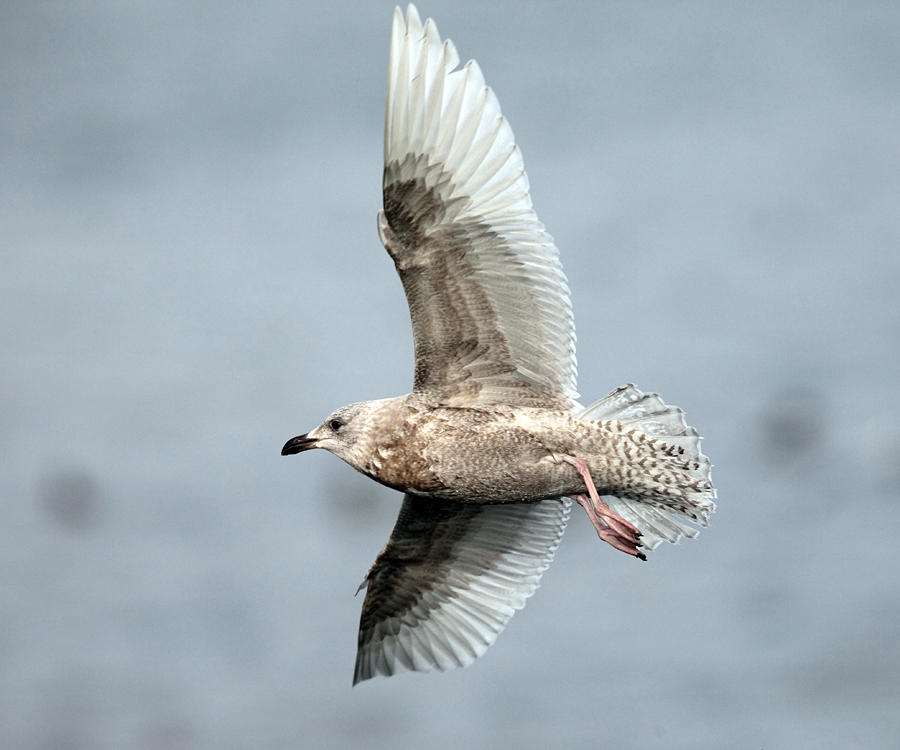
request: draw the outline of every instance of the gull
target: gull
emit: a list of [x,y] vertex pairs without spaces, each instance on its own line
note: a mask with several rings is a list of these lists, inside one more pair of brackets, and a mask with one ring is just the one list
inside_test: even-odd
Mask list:
[[353,683],[405,671],[445,670],[469,665],[485,651],[537,587],[560,542],[574,499],[585,511],[601,540],[638,559],[661,542],[696,536],[714,509],[709,459],[700,452],[698,432],[686,424],[682,410],[628,384],[585,409],[577,400],[574,325],[569,291],[554,242],[534,213],[522,157],[495,95],[474,60],[457,70],[460,59],[451,40],[442,41],[432,19],[423,22],[412,4],[404,17],[399,7],[394,10],[384,140],[383,209],[378,214],[378,233],[401,278],[411,314],[415,353],[413,392],[399,397],[355,403],[335,410],[316,428],[285,443],[282,456],[321,447],[372,479],[405,494],[390,538],[359,587],[367,590],[362,610]]

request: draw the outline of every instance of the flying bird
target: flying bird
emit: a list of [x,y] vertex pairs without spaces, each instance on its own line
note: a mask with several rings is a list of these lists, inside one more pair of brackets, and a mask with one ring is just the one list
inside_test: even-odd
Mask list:
[[640,559],[660,542],[695,536],[714,510],[709,459],[700,452],[698,433],[686,424],[682,410],[626,384],[586,409],[577,400],[574,326],[569,291],[554,242],[534,213],[522,157],[495,95],[474,60],[458,69],[459,57],[451,40],[442,41],[431,18],[423,24],[412,4],[404,17],[400,8],[394,10],[384,140],[383,208],[378,215],[378,233],[400,276],[410,310],[415,348],[414,385],[409,395],[344,405],[312,430],[285,443],[283,456],[322,447],[378,482],[405,493],[394,530],[360,586],[365,587],[353,684],[375,676],[467,666],[483,653],[536,589],[562,538],[574,499],[585,511],[600,538],[618,550]]

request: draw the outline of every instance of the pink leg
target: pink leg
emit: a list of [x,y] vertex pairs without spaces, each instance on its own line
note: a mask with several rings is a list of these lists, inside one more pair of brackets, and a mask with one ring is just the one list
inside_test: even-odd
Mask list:
[[646,555],[638,549],[641,533],[639,529],[611,510],[607,504],[600,499],[585,460],[565,455],[561,457],[575,468],[584,480],[589,495],[581,494],[572,496],[586,511],[600,538],[619,550],[646,561]]
[[570,496],[575,500],[585,509],[600,538],[615,548],[626,553],[646,561],[646,556],[637,549],[637,543],[632,534],[623,534],[616,530],[605,525],[603,520],[597,513],[589,496],[584,494]]

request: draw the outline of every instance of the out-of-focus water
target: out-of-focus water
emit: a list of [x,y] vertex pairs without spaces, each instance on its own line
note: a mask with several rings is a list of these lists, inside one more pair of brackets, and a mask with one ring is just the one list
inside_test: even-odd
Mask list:
[[283,460],[279,446],[345,402],[404,393],[411,382],[412,346],[402,289],[376,235],[390,4],[22,2],[0,9],[0,475],[0,748],[472,747],[799,748],[895,747],[900,731],[900,555],[896,542],[900,508],[900,46],[900,12],[895,4],[755,3],[747,6],[434,2],[421,5],[466,58],[477,57],[515,129],[528,166],[537,211],[557,240],[571,280],[579,335],[580,389],[586,402],[629,380],[682,406],[705,437],[721,499],[713,526],[696,541],[658,550],[642,565],[598,542],[586,518],[577,514],[542,588],[483,658],[468,670],[350,685],[360,600],[352,593],[389,532],[400,499],[322,452]]

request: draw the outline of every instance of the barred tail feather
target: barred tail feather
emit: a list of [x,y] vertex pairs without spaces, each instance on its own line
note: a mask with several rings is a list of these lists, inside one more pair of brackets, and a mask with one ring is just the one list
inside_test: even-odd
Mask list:
[[651,491],[638,497],[603,496],[612,510],[641,530],[643,546],[651,550],[664,541],[677,543],[681,537],[693,538],[700,532],[693,524],[706,527],[715,507],[713,498],[717,495],[710,479],[711,463],[700,449],[700,437],[696,430],[686,424],[683,409],[667,404],[655,393],[644,393],[631,384],[626,384],[585,409],[580,415],[580,419],[596,421],[616,421],[654,438],[652,445],[658,449],[659,460],[664,463],[671,454],[671,446],[678,446],[678,461],[691,467],[684,470],[684,486],[690,485],[701,489],[681,490],[675,496]]

